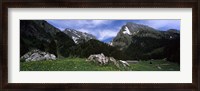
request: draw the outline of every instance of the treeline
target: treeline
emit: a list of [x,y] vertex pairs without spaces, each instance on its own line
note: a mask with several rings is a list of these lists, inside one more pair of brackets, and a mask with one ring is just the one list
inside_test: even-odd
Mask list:
[[[65,34],[61,32],[59,32],[58,34],[57,32],[55,39],[50,41],[51,42],[44,42],[46,41],[41,42],[35,38],[29,38],[31,37],[28,38],[33,40],[27,42],[30,44],[24,43],[26,41],[21,41],[21,46],[20,52],[24,53],[24,54],[32,49],[36,48],[42,50],[40,51],[45,51],[54,54],[59,58],[72,56],[75,57],[86,58],[90,56],[92,54],[98,54],[102,53],[107,56],[117,58],[115,59],[130,60],[141,60],[160,59],[167,58],[168,62],[169,61],[180,63],[180,39],[172,40],[166,40],[154,39],[142,37],[137,39],[137,42],[132,43],[127,49],[122,51],[115,47],[109,45],[100,41],[93,39],[90,40],[77,45],[71,40]],[[29,45],[29,48],[25,47]]]
[[125,59],[126,57],[126,55],[121,51],[114,47],[109,45],[106,43],[104,43],[94,39],[92,39],[86,42],[82,43],[70,48],[72,51],[69,53],[73,56],[81,57],[82,58],[86,58],[90,56],[92,54],[98,54],[102,53],[107,56],[116,58],[117,59]]

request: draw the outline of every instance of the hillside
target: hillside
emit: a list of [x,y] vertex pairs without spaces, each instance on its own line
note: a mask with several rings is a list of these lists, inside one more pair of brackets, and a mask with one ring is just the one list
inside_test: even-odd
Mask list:
[[92,54],[100,54],[102,53],[106,55],[106,56],[113,57],[117,59],[125,59],[126,57],[126,55],[122,53],[123,52],[114,47],[100,41],[95,39],[92,39],[88,41],[83,43],[79,44],[78,45],[73,47],[73,51],[71,53],[72,55],[77,56],[82,58],[86,58],[90,56]]
[[67,35],[45,21],[43,20],[20,20],[20,56],[21,56],[30,51],[34,49],[39,49],[39,50],[48,52],[54,54],[59,57],[66,57],[70,55],[66,52],[69,51],[69,47],[74,46],[75,44],[73,40],[68,36]]
[[118,32],[117,36],[113,39],[112,44],[114,46],[123,51],[128,57],[128,59],[134,59],[138,60],[143,59],[141,60],[154,59],[159,59],[166,58],[171,61],[180,63],[180,34],[178,30],[172,29],[165,31],[163,31],[157,30],[148,26],[139,24],[133,23],[128,22],[126,25],[122,26],[121,30]]

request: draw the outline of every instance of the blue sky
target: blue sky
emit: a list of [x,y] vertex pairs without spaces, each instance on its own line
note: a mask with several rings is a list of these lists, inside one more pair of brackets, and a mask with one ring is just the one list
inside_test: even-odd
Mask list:
[[165,31],[169,29],[175,29],[180,30],[180,20],[46,20],[46,21],[62,31],[68,28],[74,29],[79,31],[89,33],[94,35],[99,40],[104,42],[108,42],[112,40],[117,34],[120,30],[122,26],[126,24],[128,22],[133,22],[139,24],[147,25],[154,28],[159,30],[161,31]]

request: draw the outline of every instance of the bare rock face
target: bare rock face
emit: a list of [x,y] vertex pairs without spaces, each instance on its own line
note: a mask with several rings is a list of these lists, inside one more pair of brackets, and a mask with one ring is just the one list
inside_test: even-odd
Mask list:
[[125,61],[121,60],[116,60],[115,58],[111,57],[107,57],[102,53],[100,54],[96,54],[90,55],[86,61],[91,61],[99,63],[101,65],[105,65],[109,63],[113,63],[116,67],[120,68],[120,65],[123,65],[125,67],[131,66]]
[[46,53],[48,52],[43,52],[39,50],[33,50],[27,53],[20,57],[22,58],[19,59],[24,60],[27,62],[28,61],[35,61],[48,60],[56,60],[56,56],[54,54]]

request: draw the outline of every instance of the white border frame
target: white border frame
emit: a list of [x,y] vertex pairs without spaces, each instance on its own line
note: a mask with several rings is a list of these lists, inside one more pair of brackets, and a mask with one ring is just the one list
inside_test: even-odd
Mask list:
[[[8,70],[8,83],[192,83],[192,8],[9,8],[8,11]],[[49,71],[20,71],[19,50],[20,52],[19,41],[20,36],[19,20],[22,19],[64,19],[181,19],[181,26],[180,30],[181,34],[181,56],[180,71],[100,71]]]

